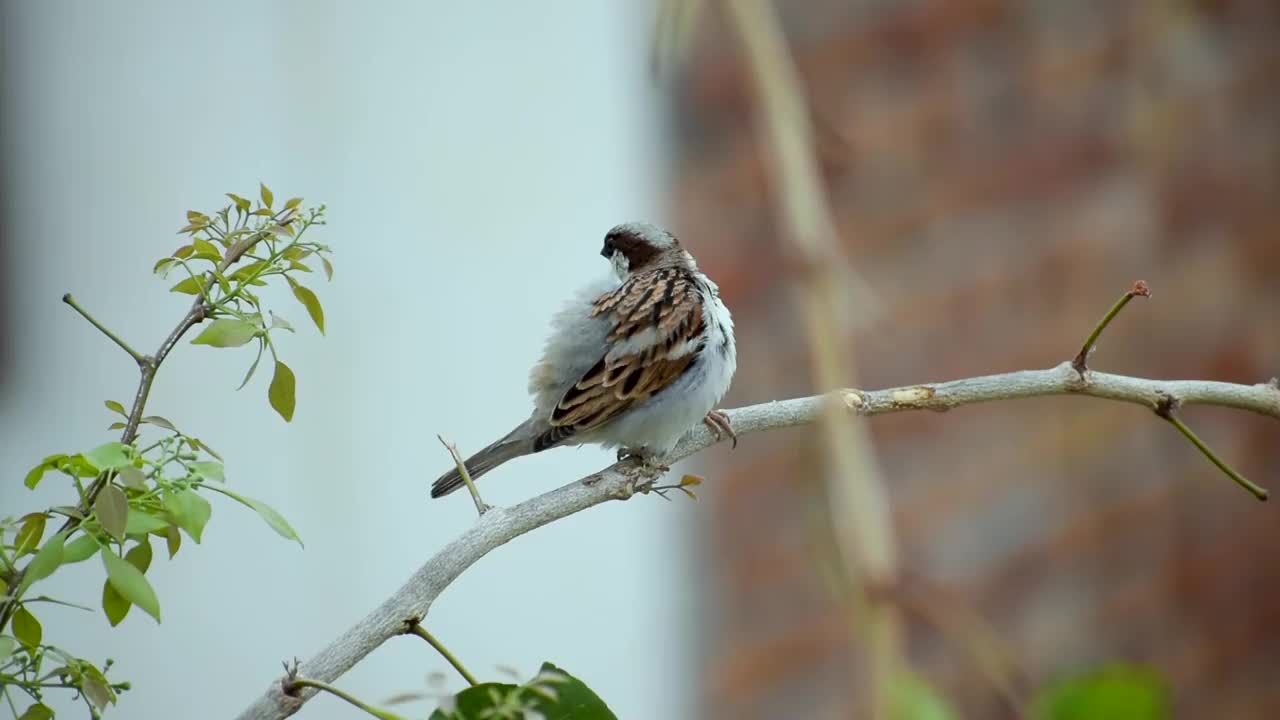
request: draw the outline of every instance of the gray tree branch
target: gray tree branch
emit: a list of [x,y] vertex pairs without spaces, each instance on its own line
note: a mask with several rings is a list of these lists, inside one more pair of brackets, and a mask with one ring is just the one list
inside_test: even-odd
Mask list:
[[[1280,420],[1280,385],[1275,381],[1253,385],[1197,380],[1155,380],[1074,369],[1069,361],[1055,367],[871,391],[846,389],[831,394],[764,403],[727,411],[738,436],[819,422],[826,402],[838,401],[848,413],[867,416],[914,410],[944,410],[985,402],[1059,395],[1081,395],[1138,404],[1157,412],[1162,404],[1211,405],[1249,411]],[[657,478],[626,461],[510,507],[495,507],[481,516],[475,524],[429,559],[387,600],[300,667],[307,678],[330,684],[391,637],[405,633],[426,616],[434,600],[469,567],[492,550],[532,530],[607,501],[627,499]],[[281,676],[240,715],[241,720],[280,719],[294,714],[316,691],[308,687],[293,698],[283,693]],[[667,462],[681,460],[718,442],[709,429],[699,424],[675,449]]]

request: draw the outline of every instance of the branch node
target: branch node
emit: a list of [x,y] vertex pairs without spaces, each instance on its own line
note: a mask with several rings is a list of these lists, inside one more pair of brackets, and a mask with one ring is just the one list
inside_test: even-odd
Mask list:
[[1178,410],[1181,405],[1181,400],[1171,394],[1161,391],[1157,391],[1157,395],[1159,399],[1154,409],[1155,414],[1166,420],[1171,420],[1174,413]]
[[1280,377],[1273,377],[1265,384],[1272,389],[1280,392]]
[[852,388],[847,388],[839,392],[840,398],[847,410],[860,415],[867,409],[868,405],[867,397],[862,391]]
[[282,662],[285,672],[285,676],[281,681],[281,690],[287,696],[296,698],[299,697],[301,686],[296,683],[299,675],[300,661],[295,657],[292,662],[286,661]]
[[1097,340],[1103,331],[1133,297],[1150,297],[1152,293],[1145,281],[1137,280],[1133,285],[1112,307],[1097,325],[1088,337],[1075,357],[1071,362],[1072,366],[1083,379],[1088,370],[1087,363],[1087,357],[1094,350]]

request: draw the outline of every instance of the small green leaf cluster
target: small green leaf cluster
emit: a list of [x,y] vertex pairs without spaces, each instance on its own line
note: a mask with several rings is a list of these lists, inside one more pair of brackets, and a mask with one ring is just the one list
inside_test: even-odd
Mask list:
[[[297,197],[274,209],[272,192],[263,184],[257,207],[238,195],[229,195],[233,203],[211,216],[191,211],[182,232],[191,240],[155,265],[161,275],[181,267],[188,275],[173,291],[199,296],[187,316],[154,357],[139,355],[72,301],[74,307],[138,361],[141,376],[134,407],[107,399],[105,409],[118,416],[108,429],[124,429],[120,439],[84,451],[48,455],[27,472],[22,482],[29,489],[55,482],[76,502],[0,519],[0,705],[25,720],[38,720],[54,716],[44,697],[53,690],[73,691],[96,719],[130,684],[107,680],[111,659],[99,665],[48,642],[45,623],[57,616],[45,610],[55,604],[92,612],[88,607],[33,593],[41,582],[59,570],[97,557],[102,567],[100,605],[109,624],[118,626],[135,607],[160,622],[161,602],[147,576],[156,551],[175,558],[186,538],[200,544],[213,511],[208,494],[221,494],[255,511],[276,534],[301,543],[297,533],[276,510],[227,486],[223,457],[205,442],[161,415],[145,415],[143,406],[160,363],[185,331],[203,320],[207,324],[192,342],[217,347],[235,347],[256,341],[275,356],[272,331],[293,329],[286,320],[267,310],[270,323],[264,322],[262,301],[254,290],[281,275],[323,333],[323,311],[315,294],[292,276],[311,271],[304,261],[319,260],[327,277],[332,275],[328,247],[301,238],[312,225],[323,224],[323,207],[303,210]],[[294,411],[294,374],[279,358],[269,392],[271,406],[288,421]],[[23,693],[28,706],[19,714]]]
[[256,342],[258,351],[242,382],[242,389],[255,373],[265,351],[270,351],[274,364],[273,377],[268,389],[269,404],[288,422],[292,419],[296,403],[296,378],[291,368],[279,359],[271,333],[278,331],[295,332],[293,325],[275,311],[264,311],[263,300],[254,289],[267,285],[272,276],[281,276],[322,334],[325,330],[324,310],[315,292],[300,281],[298,276],[314,272],[310,264],[318,260],[327,279],[332,280],[331,248],[304,237],[311,226],[324,224],[325,206],[301,210],[302,199],[295,196],[276,208],[272,191],[263,183],[257,204],[242,196],[228,192],[231,203],[211,216],[194,210],[187,212],[187,224],[178,231],[189,237],[189,242],[155,263],[154,271],[164,277],[179,270],[187,275],[170,290],[203,298],[206,324],[192,342],[218,348],[233,348]]
[[430,720],[520,720],[530,717],[540,717],[546,720],[617,720],[615,716],[605,703],[584,682],[546,661],[533,678],[522,684],[487,682],[472,686],[447,699],[430,715]]

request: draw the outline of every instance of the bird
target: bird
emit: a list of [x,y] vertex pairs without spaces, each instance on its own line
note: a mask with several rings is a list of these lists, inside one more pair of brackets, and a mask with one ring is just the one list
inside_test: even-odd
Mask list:
[[[606,233],[600,253],[614,270],[608,277],[579,289],[553,317],[542,357],[530,370],[528,389],[534,408],[527,419],[464,462],[472,480],[515,458],[562,446],[592,444],[618,449],[618,460],[633,458],[657,469],[682,437],[703,421],[719,439],[730,436],[736,448],[737,438],[727,415],[715,408],[730,386],[737,364],[733,321],[716,284],[698,268],[695,259],[672,233],[643,221],[616,225]],[[443,497],[465,484],[456,465],[432,483],[431,498]]]

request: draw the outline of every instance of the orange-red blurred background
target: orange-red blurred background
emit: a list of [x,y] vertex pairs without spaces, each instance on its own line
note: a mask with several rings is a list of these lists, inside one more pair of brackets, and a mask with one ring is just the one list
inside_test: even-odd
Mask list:
[[[779,5],[815,114],[822,163],[849,256],[875,295],[874,307],[853,307],[859,387],[882,387],[1051,365],[1070,359],[1100,316],[1137,278],[1151,284],[1155,297],[1131,304],[1103,337],[1091,363],[1096,369],[1157,378],[1198,378],[1260,384],[1280,372],[1280,93],[1280,5],[1262,0],[1202,2],[859,2],[813,0]],[[937,611],[962,608],[983,618],[1016,666],[1021,694],[1059,675],[1113,660],[1150,664],[1164,673],[1177,717],[1280,717],[1280,569],[1269,557],[1280,536],[1278,510],[1241,492],[1171,428],[1140,407],[1082,398],[1048,398],[868,420],[891,495],[905,576]],[[816,441],[800,430],[751,438],[715,470],[714,518],[703,523],[702,561],[712,609],[706,630],[704,714],[716,718],[849,717],[860,705],[847,615],[813,562],[819,516],[803,478],[815,472]],[[811,393],[808,361],[770,200],[767,155],[753,127],[754,100],[735,40],[719,13],[706,12],[674,93],[673,223],[695,244],[739,321],[740,368],[728,406]],[[910,657],[970,718],[1013,715],[963,648],[908,611]],[[1184,418],[1245,476],[1274,487],[1280,477],[1280,424],[1244,413],[1194,408]]]

